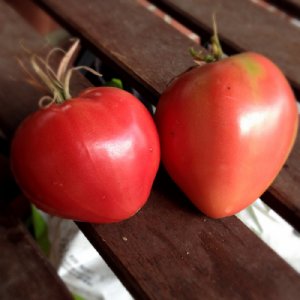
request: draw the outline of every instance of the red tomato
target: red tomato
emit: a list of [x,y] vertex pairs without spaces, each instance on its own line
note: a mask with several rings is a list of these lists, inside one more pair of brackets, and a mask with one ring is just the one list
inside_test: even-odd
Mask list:
[[162,161],[170,175],[188,197],[202,212],[211,217],[218,218],[235,214],[246,207],[258,198],[272,182],[282,167],[287,158],[295,139],[298,125],[298,116],[295,98],[287,81],[278,68],[266,58],[258,54],[252,53],[244,53],[196,68],[183,74],[169,86],[159,101],[156,114],[156,119],[160,137]]
[[159,139],[153,118],[143,105],[132,95],[122,90],[115,88],[102,87],[89,89],[82,93],[78,98],[67,101],[60,105],[54,104],[45,109],[41,109],[30,116],[23,122],[17,131],[12,144],[11,153],[12,170],[17,180],[27,197],[38,207],[48,213],[75,220],[99,223],[120,221],[133,215],[141,208],[148,198],[152,184],[158,168],[160,158]]

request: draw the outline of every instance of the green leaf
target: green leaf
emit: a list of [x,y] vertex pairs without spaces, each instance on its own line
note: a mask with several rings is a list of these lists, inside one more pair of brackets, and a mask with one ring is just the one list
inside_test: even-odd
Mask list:
[[106,82],[105,86],[106,85],[107,86],[116,87],[122,89],[123,89],[123,84],[121,80],[117,78],[112,78],[110,81]]
[[84,298],[78,295],[73,293],[72,295],[74,300],[86,300]]
[[50,250],[50,242],[48,236],[48,228],[47,224],[38,210],[32,205],[31,204],[32,218],[32,222],[34,237],[39,245],[46,255],[48,255]]

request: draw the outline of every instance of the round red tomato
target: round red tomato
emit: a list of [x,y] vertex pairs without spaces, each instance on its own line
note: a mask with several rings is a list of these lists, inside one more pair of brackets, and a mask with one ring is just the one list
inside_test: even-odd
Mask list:
[[219,61],[195,68],[183,74],[169,86],[160,99],[157,107],[156,118],[161,144],[162,160],[169,174],[190,199],[202,212],[211,217],[217,218],[232,215],[245,208],[254,201],[264,192],[274,179],[282,167],[287,158],[295,139],[298,125],[298,116],[295,98],[287,81],[280,70],[269,60],[261,55],[254,53],[243,53]]
[[12,143],[11,154],[12,169],[17,181],[28,198],[39,208],[51,214],[76,220],[100,223],[120,221],[134,215],[144,204],[148,197],[158,168],[160,157],[159,141],[157,131],[152,117],[143,105],[133,95],[116,88],[103,87],[87,89],[78,98],[66,101],[62,104],[53,104],[49,107],[38,111],[28,117],[21,125],[17,131]]

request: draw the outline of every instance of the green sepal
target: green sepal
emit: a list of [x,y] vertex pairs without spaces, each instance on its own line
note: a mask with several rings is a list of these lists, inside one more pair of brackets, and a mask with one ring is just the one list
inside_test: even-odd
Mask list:
[[121,80],[117,78],[112,78],[110,81],[106,82],[105,86],[116,87],[122,89],[123,89],[123,84]]
[[85,300],[85,298],[83,298],[83,297],[73,293],[72,295],[74,300]]
[[48,227],[46,222],[43,218],[39,211],[32,205],[31,206],[32,218],[32,222],[33,234],[35,239],[37,243],[46,255],[48,255],[50,251],[50,247],[51,245],[49,240],[48,231]]

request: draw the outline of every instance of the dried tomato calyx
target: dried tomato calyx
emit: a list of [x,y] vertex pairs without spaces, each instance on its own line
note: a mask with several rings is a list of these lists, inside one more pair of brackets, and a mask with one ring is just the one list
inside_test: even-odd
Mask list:
[[222,49],[221,44],[219,40],[215,15],[213,14],[212,18],[213,28],[213,34],[210,40],[210,42],[209,49],[204,49],[198,50],[198,51],[193,48],[190,48],[190,53],[194,60],[196,64],[201,64],[214,62],[220,60],[225,57],[225,55]]
[[[54,48],[50,51],[45,59],[33,53],[30,57],[30,62],[32,67],[40,82],[38,82],[35,78],[24,66],[20,61],[21,65],[26,72],[31,78],[31,83],[34,85],[38,85],[44,87],[52,94],[50,95],[46,95],[42,97],[39,101],[39,106],[43,108],[47,107],[53,104],[53,103],[60,104],[64,103],[67,100],[72,99],[70,91],[70,82],[73,71],[83,69],[92,73],[97,76],[101,76],[102,75],[89,67],[85,66],[70,67],[72,60],[75,55],[80,43],[79,39],[75,39],[74,42],[66,52],[60,48]],[[58,66],[56,71],[51,67],[49,63],[50,59],[55,52],[63,52],[64,54]]]

